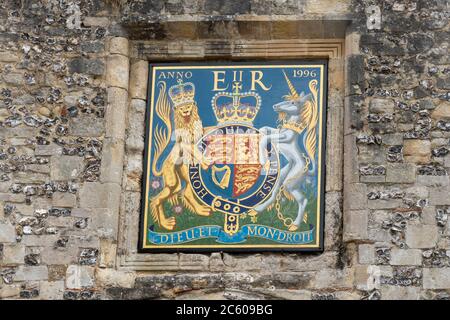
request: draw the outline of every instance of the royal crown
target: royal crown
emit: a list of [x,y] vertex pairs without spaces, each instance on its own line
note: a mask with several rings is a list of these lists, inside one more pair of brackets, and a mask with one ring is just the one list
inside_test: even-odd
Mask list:
[[252,123],[256,116],[261,105],[261,98],[257,92],[239,92],[241,86],[241,82],[233,82],[233,92],[221,92],[214,95],[211,101],[212,106],[218,123],[237,122]]
[[169,90],[169,95],[174,105],[174,109],[184,104],[190,103],[194,103],[195,88],[194,84],[190,82],[185,83],[184,84],[180,78],[177,85],[173,85]]

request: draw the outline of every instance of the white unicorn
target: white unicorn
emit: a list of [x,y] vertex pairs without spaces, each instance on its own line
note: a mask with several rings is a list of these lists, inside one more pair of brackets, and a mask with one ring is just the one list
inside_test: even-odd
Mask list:
[[[263,134],[260,141],[259,149],[261,165],[266,163],[268,158],[267,147],[269,143],[277,148],[281,156],[283,156],[287,162],[280,170],[279,177],[272,190],[272,193],[269,199],[254,208],[257,214],[267,209],[273,205],[275,201],[279,202],[282,194],[290,200],[295,200],[298,205],[297,215],[295,219],[285,218],[282,213],[278,212],[279,217],[291,232],[297,230],[304,219],[305,209],[307,204],[307,200],[302,191],[301,187],[306,175],[312,175],[315,171],[315,157],[317,137],[316,127],[318,118],[317,97],[317,80],[310,80],[309,85],[310,93],[305,95],[305,93],[298,94],[286,74],[284,73],[285,78],[290,90],[290,94],[284,97],[285,101],[278,103],[273,106],[274,111],[278,114],[278,120],[280,124],[279,128],[263,127],[259,130]],[[298,144],[299,138],[303,136],[302,142],[307,155],[302,152]]]

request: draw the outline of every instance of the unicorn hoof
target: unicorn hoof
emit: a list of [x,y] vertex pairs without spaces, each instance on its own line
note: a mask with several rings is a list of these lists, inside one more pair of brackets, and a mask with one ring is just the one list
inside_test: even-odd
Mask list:
[[297,225],[293,224],[291,224],[288,229],[290,231],[296,231],[299,227]]

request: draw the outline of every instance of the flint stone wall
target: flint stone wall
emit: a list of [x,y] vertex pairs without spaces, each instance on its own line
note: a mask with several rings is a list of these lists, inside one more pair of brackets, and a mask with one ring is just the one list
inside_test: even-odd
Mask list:
[[[296,299],[445,299],[450,297],[450,196],[449,176],[450,164],[449,7],[448,0],[304,1],[281,0],[267,1],[220,1],[206,0],[154,1],[62,0],[4,0],[0,8],[0,299],[157,299],[161,298]],[[298,43],[297,57],[326,57],[330,59],[325,239],[325,252],[318,254],[136,254],[139,208],[148,61],[152,59],[187,59],[274,58],[269,49],[261,56],[246,56],[255,42],[271,48],[275,42]]]

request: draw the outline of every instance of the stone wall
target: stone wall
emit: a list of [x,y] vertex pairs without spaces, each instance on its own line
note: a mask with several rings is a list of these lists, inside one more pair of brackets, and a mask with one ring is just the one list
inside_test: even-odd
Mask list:
[[385,298],[449,298],[448,285],[450,250],[450,225],[446,223],[450,202],[449,193],[450,143],[449,124],[450,116],[448,35],[449,9],[448,1],[382,1],[355,5],[354,29],[360,36],[360,54],[352,56],[349,62],[349,124],[350,135],[347,152],[356,155],[348,171],[358,173],[347,177],[347,190],[344,194],[344,240],[354,242],[358,253],[355,259],[355,288],[364,290],[367,286],[366,275],[376,265],[380,284],[370,293]]
[[[448,49],[449,5],[447,0],[302,1],[284,0],[258,1],[168,0],[164,1],[48,0],[4,0],[0,5],[0,299],[124,299],[173,298],[400,299],[441,299],[450,297],[450,189],[448,172],[450,168],[450,97]],[[330,59],[330,88],[329,92],[325,252],[318,254],[137,254],[137,232],[139,206],[148,61],[152,59],[226,59],[244,57],[254,41],[300,43],[298,57],[325,56]]]

